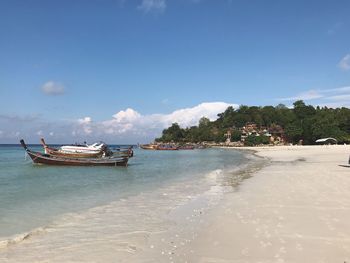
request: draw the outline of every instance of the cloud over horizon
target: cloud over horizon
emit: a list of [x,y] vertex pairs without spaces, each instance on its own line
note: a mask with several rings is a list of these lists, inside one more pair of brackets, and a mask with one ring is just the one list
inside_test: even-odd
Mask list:
[[75,127],[74,134],[86,135],[95,134],[102,136],[116,136],[134,138],[146,138],[149,140],[161,135],[161,131],[165,128],[169,127],[172,123],[177,122],[182,127],[189,127],[197,124],[201,117],[206,117],[213,121],[217,119],[217,114],[223,112],[230,106],[237,108],[238,104],[231,104],[223,102],[208,102],[206,103],[202,103],[194,107],[176,110],[168,114],[157,114],[143,115],[131,108],[127,108],[126,110],[122,110],[113,115],[111,119],[100,122],[93,122],[91,118],[87,117],[78,120],[77,126]]
[[[238,104],[222,102],[204,102],[192,107],[184,108],[176,110],[167,114],[161,113],[147,114],[143,114],[132,108],[128,108],[118,111],[109,118],[100,121],[96,121],[90,116],[84,116],[78,119],[62,120],[48,120],[44,119],[39,115],[28,115],[24,116],[0,114],[0,143],[18,143],[19,139],[24,138],[30,143],[38,143],[40,137],[46,137],[50,139],[49,143],[71,143],[77,141],[87,141],[91,142],[101,140],[111,143],[139,143],[149,142],[160,136],[163,129],[169,127],[172,123],[177,122],[182,128],[198,125],[200,118],[207,117],[212,121],[217,119],[217,115],[225,111],[230,106],[238,108]],[[332,107],[346,107],[350,108],[350,86],[329,89],[304,91],[292,97],[279,99],[277,100],[293,102],[300,99],[304,100],[313,105]]]
[[295,96],[283,98],[279,98],[276,100],[283,101],[288,101],[293,102],[297,100],[302,100],[312,102],[313,105],[325,106],[334,108],[335,107],[350,107],[350,86],[345,86],[343,87],[328,89],[311,90],[305,91],[300,93]]
[[316,90],[307,90],[309,91],[302,92],[298,94],[295,96],[283,98],[279,98],[278,100],[284,101],[288,101],[305,100],[309,100],[321,98],[324,96],[318,91]]
[[338,64],[338,67],[343,70],[346,71],[350,70],[350,54],[346,54],[341,60]]
[[45,83],[44,83],[41,88],[42,92],[47,95],[60,95],[64,94],[65,90],[64,86],[61,84],[53,81],[49,81]]
[[[227,103],[223,102],[205,102],[193,107],[185,108],[176,110],[168,114],[163,114],[159,113],[144,115],[131,108],[119,111],[110,118],[102,121],[94,121],[89,115],[75,120],[63,121],[48,121],[38,118],[28,124],[27,118],[16,116],[9,117],[3,116],[0,120],[1,127],[11,127],[5,131],[3,129],[0,137],[2,141],[11,140],[11,142],[16,142],[20,139],[19,135],[35,143],[41,136],[50,138],[54,143],[79,141],[90,140],[88,141],[103,140],[108,142],[121,143],[125,143],[148,142],[161,135],[163,129],[169,127],[172,123],[176,122],[182,127],[189,127],[198,124],[201,117],[206,117],[212,120],[217,120],[217,114],[224,112],[230,106],[238,108],[238,104]],[[24,121],[27,124],[23,125]]]

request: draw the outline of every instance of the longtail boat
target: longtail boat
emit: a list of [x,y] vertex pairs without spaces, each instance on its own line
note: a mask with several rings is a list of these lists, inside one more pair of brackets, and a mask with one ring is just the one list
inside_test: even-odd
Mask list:
[[53,156],[57,156],[71,158],[91,158],[112,157],[110,156],[119,157],[129,157],[129,158],[133,157],[133,152],[132,147],[126,148],[120,148],[115,151],[110,150],[106,144],[99,152],[75,152],[65,151],[60,148],[55,148],[48,146],[43,138],[40,139],[42,145],[43,145],[45,153]]
[[178,147],[174,145],[158,145],[156,148],[156,150],[178,150]]
[[141,148],[145,150],[155,150],[157,149],[157,145],[153,144],[141,144],[140,147]]
[[182,145],[177,148],[180,150],[193,150],[196,148],[192,145]]
[[115,157],[93,158],[70,158],[66,157],[54,156],[49,154],[45,154],[38,152],[36,152],[29,150],[23,139],[20,142],[22,146],[35,164],[57,165],[70,166],[127,166],[128,161],[129,157]]
[[53,156],[65,157],[72,158],[99,158],[103,156],[104,152],[104,150],[100,150],[99,152],[77,152],[63,151],[60,149],[58,149],[51,147],[48,146],[45,141],[44,138],[41,138],[41,144],[43,145],[45,153]]
[[140,145],[140,149],[141,148],[145,150],[178,150],[178,147],[174,145],[164,144],[156,145],[158,144],[142,144],[144,145]]

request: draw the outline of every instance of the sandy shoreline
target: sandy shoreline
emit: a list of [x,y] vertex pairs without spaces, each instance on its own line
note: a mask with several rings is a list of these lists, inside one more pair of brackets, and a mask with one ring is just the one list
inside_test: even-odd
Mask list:
[[[347,164],[350,152],[350,146],[338,146],[301,146],[246,148],[238,148],[238,150],[255,151],[256,155],[270,159],[269,164],[255,173],[252,177],[235,187],[233,191],[227,191],[215,206],[205,211],[206,203],[200,201],[189,203],[176,209],[175,213],[183,215],[175,220],[176,224],[182,224],[182,231],[178,232],[171,231],[150,238],[148,243],[151,248],[133,256],[133,262],[270,262],[350,262],[350,168],[339,166]],[[183,216],[191,216],[191,222],[184,220]]]
[[[239,148],[239,150],[255,150],[258,156],[269,159],[268,165],[256,172],[257,166],[247,166],[244,172],[254,172],[252,177],[240,184],[232,188],[236,181],[224,181],[220,170],[214,171],[205,178],[211,186],[207,192],[193,196],[184,196],[175,209],[159,206],[163,212],[149,210],[146,204],[150,201],[158,203],[157,199],[149,199],[148,194],[144,196],[145,203],[137,202],[139,214],[130,214],[130,222],[138,222],[126,234],[121,234],[119,230],[118,214],[129,208],[120,204],[102,207],[104,209],[93,209],[82,218],[76,218],[77,222],[70,221],[67,225],[47,231],[47,235],[35,237],[0,254],[0,258],[6,262],[342,262],[350,262],[350,168],[339,166],[347,164],[350,152],[350,146],[334,146],[295,146],[248,148]],[[159,199],[169,198],[169,203],[174,201],[170,196],[177,196],[178,189],[166,190],[167,195],[160,193]],[[99,230],[98,235],[89,228],[97,226]],[[102,212],[104,217],[94,217]],[[125,244],[125,235],[130,237]],[[156,216],[163,213],[166,218]],[[149,228],[145,229],[145,219]]]
[[251,179],[244,182],[237,192],[227,194],[224,199],[211,215],[211,221],[192,243],[190,247],[191,252],[186,261],[191,262],[350,262],[350,168],[338,166],[347,164],[350,152],[350,146],[338,146],[269,147],[255,148],[258,155],[270,158],[272,163],[258,172]]

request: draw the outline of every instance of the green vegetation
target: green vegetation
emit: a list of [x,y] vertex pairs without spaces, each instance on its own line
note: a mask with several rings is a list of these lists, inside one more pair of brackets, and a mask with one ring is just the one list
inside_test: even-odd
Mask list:
[[[281,127],[284,132],[284,136],[287,141],[291,143],[298,143],[301,139],[304,144],[314,144],[317,139],[328,137],[333,137],[337,139],[339,143],[350,143],[350,109],[344,107],[335,109],[325,107],[321,108],[317,106],[316,108],[310,105],[306,105],[303,101],[299,100],[294,103],[293,109],[289,109],[285,105],[280,104],[275,107],[271,106],[258,107],[256,106],[241,106],[236,111],[233,107],[229,107],[222,113],[218,114],[218,120],[212,121],[204,117],[200,119],[198,126],[194,126],[183,129],[177,123],[173,123],[170,127],[164,130],[161,137],[155,140],[159,142],[196,143],[206,141],[223,142],[226,140],[225,133],[230,130],[231,132],[231,141],[239,141],[241,138],[241,128],[249,122],[257,124],[257,127],[267,127],[270,131],[277,127]],[[269,138],[265,136],[255,136],[249,135],[245,141],[246,145],[266,144],[269,143]]]
[[269,144],[269,137],[265,136],[255,136],[249,135],[245,140],[245,145],[247,146],[251,146],[263,144]]

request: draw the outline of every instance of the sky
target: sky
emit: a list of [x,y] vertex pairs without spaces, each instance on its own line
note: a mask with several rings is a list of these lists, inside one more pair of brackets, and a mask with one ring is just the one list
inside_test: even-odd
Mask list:
[[17,143],[21,137],[30,143],[37,143],[40,137],[45,137],[48,143],[69,143],[77,141],[88,141],[103,140],[109,143],[127,143],[148,142],[161,135],[161,131],[176,121],[183,127],[195,125],[202,116],[213,120],[229,106],[250,105],[258,106],[284,104],[290,107],[295,100],[302,99],[308,104],[332,107],[350,107],[350,1],[333,1],[221,0],[62,0],[1,0],[0,8],[0,143]]

